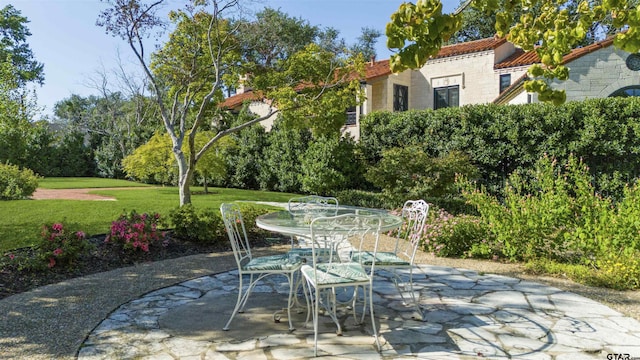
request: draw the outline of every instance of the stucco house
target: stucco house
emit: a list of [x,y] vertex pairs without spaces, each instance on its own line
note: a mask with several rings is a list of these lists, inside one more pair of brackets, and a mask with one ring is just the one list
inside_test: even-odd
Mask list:
[[[389,66],[389,60],[373,61],[367,64],[363,84],[367,98],[361,106],[347,110],[348,119],[343,131],[358,139],[360,118],[364,115],[378,110],[401,111],[412,109],[434,109],[484,103],[515,104],[538,102],[536,95],[526,92],[523,87],[528,68],[540,60],[534,52],[526,53],[503,38],[487,38],[479,40],[446,46],[441,49],[438,55],[429,60],[422,68],[393,74]],[[564,57],[564,62],[570,69],[570,78],[566,81],[553,81],[552,87],[566,90],[567,101],[598,97],[640,95],[640,56],[613,48],[613,39],[609,38],[584,47],[575,49]],[[266,114],[269,103],[253,92],[239,89],[238,94],[226,99],[222,106],[231,109],[237,109],[246,101],[250,101],[250,110],[257,114]],[[270,128],[273,118],[263,122],[263,126]]]

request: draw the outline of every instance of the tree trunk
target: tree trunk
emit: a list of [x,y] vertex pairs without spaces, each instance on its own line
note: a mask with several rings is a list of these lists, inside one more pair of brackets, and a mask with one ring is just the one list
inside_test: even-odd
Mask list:
[[[191,196],[190,185],[193,174],[193,169],[188,164],[182,151],[175,151],[174,149],[174,154],[178,163],[178,167],[179,173],[178,177],[179,197],[179,201],[180,207],[191,203]],[[175,150],[178,147],[174,147]]]
[[185,181],[181,180],[182,183],[180,184],[179,185],[180,207],[185,206],[183,205],[191,204],[191,195],[189,181]]

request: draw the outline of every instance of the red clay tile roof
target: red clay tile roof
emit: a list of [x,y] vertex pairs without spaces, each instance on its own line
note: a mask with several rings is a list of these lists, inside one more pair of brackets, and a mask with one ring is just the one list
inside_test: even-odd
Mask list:
[[494,65],[495,69],[509,68],[530,65],[541,62],[535,51],[526,52],[519,48],[517,48],[514,53],[505,59],[501,62]]
[[433,58],[441,58],[472,53],[486,51],[495,49],[507,41],[505,38],[497,38],[493,37],[473,41],[444,46],[440,50],[438,54]]
[[382,61],[377,61],[372,64],[365,65],[365,80],[372,80],[379,77],[384,76],[392,74],[391,73],[389,62],[389,60],[380,60]]
[[262,93],[255,93],[251,90],[247,90],[246,92],[239,94],[234,95],[227,98],[221,103],[220,102],[219,107],[227,109],[232,109],[236,108],[241,105],[246,101],[259,101],[263,99]]
[[[506,68],[530,65],[541,62],[535,51],[525,52],[521,49],[516,49],[516,52],[501,62],[494,65],[495,70],[496,69]],[[563,57],[563,63],[566,64],[589,53],[609,46],[613,44],[613,36],[606,39],[583,47],[574,49],[568,54]]]
[[600,49],[605,48],[613,44],[614,39],[613,35],[601,41],[579,48],[574,49],[568,54],[563,57],[563,63],[565,64],[570,62],[589,53],[593,52]]

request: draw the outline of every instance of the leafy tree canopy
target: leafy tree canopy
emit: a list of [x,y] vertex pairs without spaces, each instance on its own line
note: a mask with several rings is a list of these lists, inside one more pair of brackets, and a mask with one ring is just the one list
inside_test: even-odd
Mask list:
[[[191,203],[190,186],[199,160],[223,138],[268,118],[277,113],[300,112],[299,120],[311,111],[303,109],[315,106],[313,125],[323,129],[326,122],[333,127],[336,123],[337,107],[342,113],[348,106],[344,106],[347,101],[355,102],[359,93],[358,76],[352,75],[363,68],[361,58],[351,59],[341,56],[342,47],[335,47],[330,37],[320,33],[317,42],[306,43],[297,37],[312,37],[316,30],[300,20],[291,18],[276,11],[265,11],[263,20],[257,19],[255,24],[234,19],[241,7],[239,0],[201,0],[181,1],[185,6],[170,13],[169,20],[173,22],[173,29],[167,42],[157,49],[149,61],[144,52],[144,37],[163,27],[164,23],[157,14],[160,5],[171,3],[166,0],[102,0],[112,5],[100,14],[97,24],[104,27],[107,32],[126,41],[136,56],[146,75],[158,106],[160,118],[172,142],[171,150],[177,162],[180,205]],[[217,105],[222,98],[223,89],[234,86],[241,75],[248,75],[249,85],[272,101],[270,111],[265,116],[257,116],[239,125],[232,124],[221,113]],[[295,46],[283,43],[282,51],[288,54],[272,54],[266,49],[256,52],[246,44],[256,43],[255,37],[242,35],[243,23],[267,31],[271,21],[285,25],[281,33],[276,33],[297,42]],[[196,138],[199,131],[212,131],[210,139],[200,147]],[[248,74],[243,70],[253,64],[263,67],[254,73]],[[278,37],[268,36],[273,42]]]
[[0,63],[7,62],[11,63],[15,69],[18,81],[20,86],[32,81],[40,84],[44,84],[44,65],[35,61],[32,51],[26,41],[31,34],[26,25],[29,22],[27,18],[22,16],[20,11],[16,9],[11,5],[7,5],[0,10]]
[[367,27],[363,27],[361,30],[361,35],[357,38],[357,43],[351,46],[350,50],[355,54],[361,53],[365,60],[374,59],[377,55],[375,50],[375,46],[378,39],[382,34],[379,30],[373,28]]
[[442,0],[420,0],[415,3],[403,3],[391,17],[391,22],[387,23],[388,48],[398,50],[391,58],[391,68],[395,72],[423,66],[430,57],[436,55],[443,44],[450,40],[463,26],[463,10],[470,6],[484,14],[495,14],[495,33],[527,51],[535,51],[541,60],[541,64],[532,66],[528,73],[535,79],[525,84],[525,90],[533,92],[538,92],[540,100],[561,103],[567,99],[564,91],[553,90],[548,83],[551,79],[567,80],[569,72],[568,68],[562,64],[563,56],[582,43],[590,32],[594,31],[594,24],[606,24],[606,32],[615,33],[614,45],[627,52],[634,53],[640,51],[640,14],[636,0],[602,0],[577,2],[573,0],[467,0],[454,12],[450,14],[442,13]]

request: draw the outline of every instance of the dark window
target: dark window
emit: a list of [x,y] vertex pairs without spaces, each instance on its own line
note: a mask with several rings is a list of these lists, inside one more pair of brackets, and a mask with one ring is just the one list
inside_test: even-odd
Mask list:
[[609,96],[611,97],[623,97],[640,96],[640,86],[634,85],[636,86],[630,86],[622,88],[616,91]]
[[356,107],[351,107],[347,109],[346,114],[347,116],[346,125],[356,125]]
[[394,92],[393,94],[394,98],[393,111],[408,111],[408,87],[406,86],[394,84]]
[[459,85],[454,85],[456,86],[451,86],[438,88],[434,89],[434,109],[437,109],[449,107],[459,107]]
[[500,85],[499,83],[500,88],[499,93],[501,93],[511,85],[511,74],[503,74],[501,75],[500,76]]

